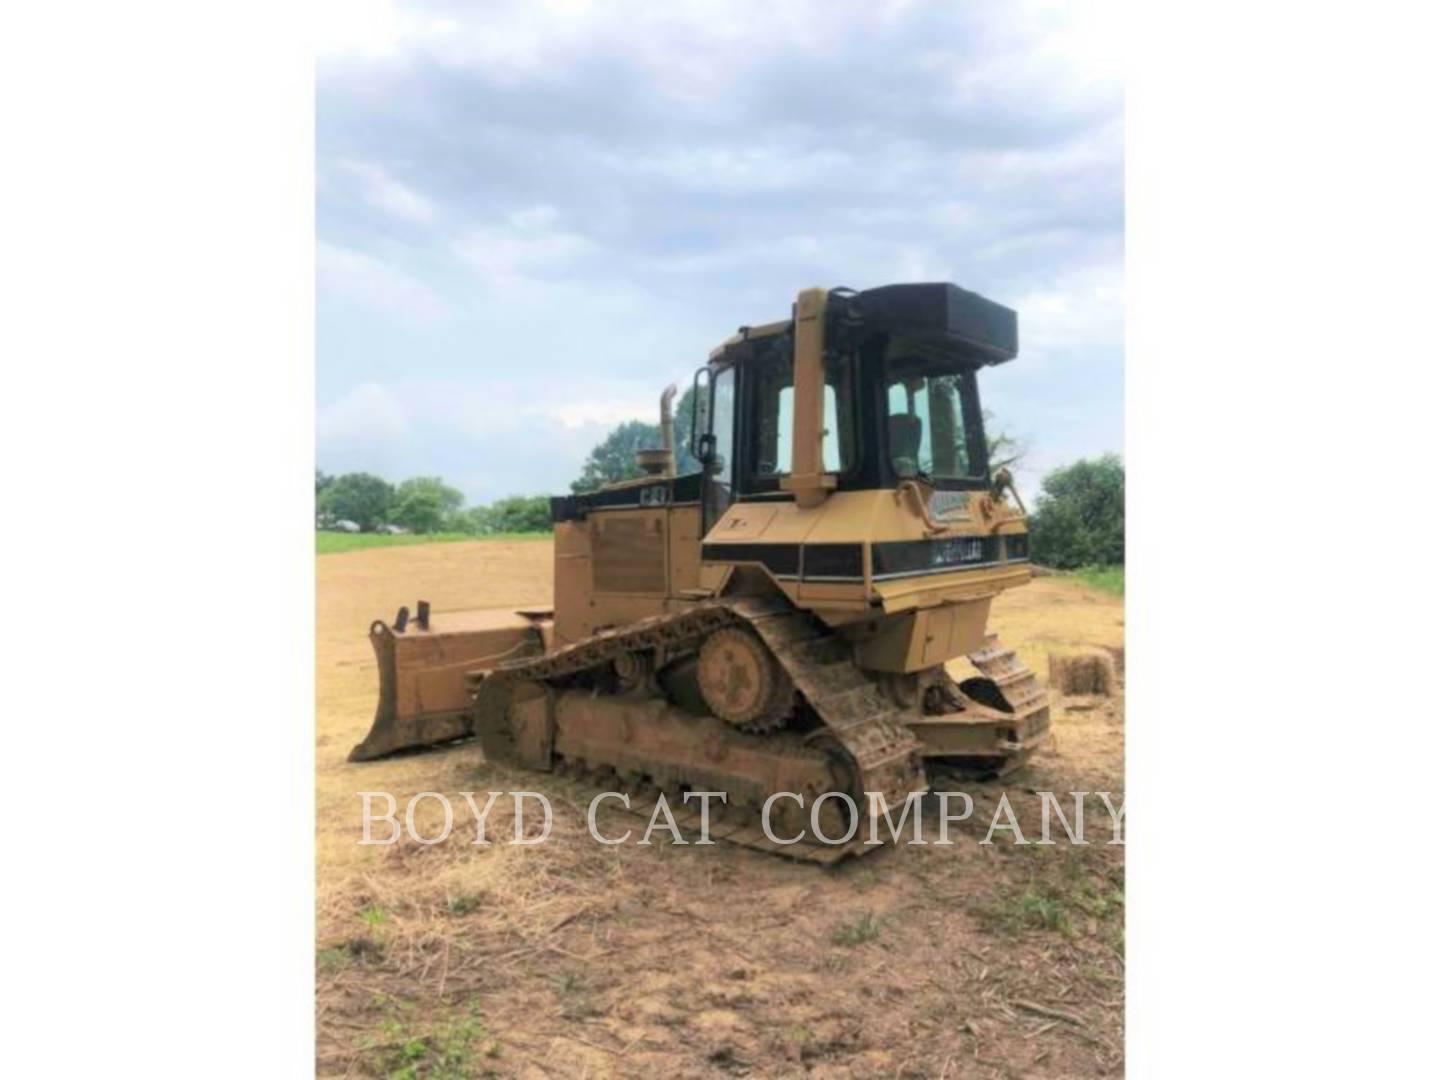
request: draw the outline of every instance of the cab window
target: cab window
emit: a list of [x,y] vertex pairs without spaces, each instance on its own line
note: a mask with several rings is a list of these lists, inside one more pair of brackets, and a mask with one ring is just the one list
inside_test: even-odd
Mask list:
[[986,452],[976,393],[973,363],[928,342],[900,337],[890,341],[885,364],[886,439],[891,470],[899,479],[918,478],[934,481],[982,479],[986,474]]
[[711,387],[710,430],[715,438],[714,456],[710,463],[705,491],[705,526],[707,530],[734,500],[735,369],[730,366],[716,374]]
[[[788,337],[783,348],[776,348],[755,363],[754,390],[754,420],[751,430],[751,460],[756,479],[776,478],[791,473],[793,456],[794,393],[792,356]],[[843,358],[827,358],[824,394],[824,433],[822,445],[823,466],[826,472],[846,473],[854,463],[853,380],[850,363]]]

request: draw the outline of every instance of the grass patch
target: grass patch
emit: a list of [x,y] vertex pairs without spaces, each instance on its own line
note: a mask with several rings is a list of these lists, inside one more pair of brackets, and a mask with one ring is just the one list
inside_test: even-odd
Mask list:
[[383,924],[388,920],[388,916],[384,909],[378,904],[371,904],[360,911],[359,916],[362,921],[372,928]]
[[370,1044],[377,1053],[382,1070],[392,1080],[462,1080],[479,1075],[493,1075],[493,1071],[477,1064],[476,1055],[494,1059],[500,1055],[499,1043],[489,1036],[473,1003],[464,1015],[431,1025],[421,1025],[414,1020],[413,1007],[403,1007],[380,1023],[379,1037]]
[[583,983],[577,972],[567,971],[551,978],[557,991],[563,995],[575,994],[583,989]]
[[474,541],[525,541],[551,539],[552,533],[503,533],[482,535],[460,532],[445,532],[426,534],[408,534],[394,535],[375,533],[347,533],[324,531],[316,531],[316,555],[340,553],[377,547],[407,546],[417,544]]
[[1117,596],[1123,597],[1125,588],[1125,574],[1124,565],[1119,566],[1098,566],[1084,567],[1072,572],[1073,576],[1095,589]]
[[478,894],[465,892],[447,896],[446,909],[452,915],[465,915],[477,910],[481,905],[481,898]]
[[871,912],[867,912],[854,922],[837,927],[831,934],[831,942],[837,946],[852,947],[866,943],[875,939],[879,936],[882,926],[881,922]]
[[576,971],[565,971],[559,974],[550,976],[550,980],[561,1006],[561,1017],[573,1021],[583,1021],[601,1014],[600,1010],[591,998],[590,989]]
[[363,964],[373,961],[383,960],[385,953],[385,942],[373,934],[369,936],[354,936],[333,946],[317,950],[317,961],[320,971],[328,973],[334,973],[352,964]]
[[1038,929],[1056,931],[1068,936],[1074,934],[1074,925],[1062,893],[1051,886],[1031,883],[1020,889],[1003,893],[980,908],[980,914],[1001,930],[1013,934],[1025,929]]
[[1044,876],[1031,872],[1025,884],[1008,886],[977,907],[976,912],[995,929],[1011,934],[1026,930],[1048,930],[1072,937],[1077,933],[1076,916],[1102,925],[1090,928],[1108,942],[1116,932],[1123,935],[1125,901],[1122,881],[1117,874],[1094,877],[1076,849],[1065,849],[1063,858],[1056,867],[1052,850],[1030,845],[1044,862],[1037,867]]
[[321,971],[328,972],[334,972],[346,966],[351,958],[350,952],[345,947],[327,947],[317,951],[317,962]]

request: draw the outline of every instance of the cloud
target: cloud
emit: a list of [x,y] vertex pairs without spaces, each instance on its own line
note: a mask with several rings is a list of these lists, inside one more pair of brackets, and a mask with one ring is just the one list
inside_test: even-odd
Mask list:
[[420,223],[430,222],[436,214],[432,203],[418,192],[395,178],[382,166],[371,162],[344,160],[339,163],[340,169],[360,182],[361,196],[368,204],[403,220]]
[[411,415],[420,444],[404,451],[428,473],[466,470],[488,489],[499,461],[542,489],[559,489],[578,472],[588,436],[632,412],[648,417],[665,381],[682,381],[734,327],[784,317],[798,289],[815,284],[864,288],[904,280],[951,280],[1019,310],[1022,356],[986,376],[986,398],[1011,428],[1031,434],[1037,460],[1062,460],[1119,447],[1123,339],[1123,98],[1107,6],[1032,1],[970,6],[927,0],[798,0],[794,3],[496,0],[483,6],[438,1],[340,6],[318,74],[319,381],[322,400],[339,400],[365,381],[386,387]]
[[1080,349],[1105,349],[1117,344],[1123,333],[1124,272],[1116,265],[1105,263],[1082,268],[1060,276],[1014,298],[1014,305],[1025,314],[1022,346],[1027,360],[1043,363],[1056,352]]
[[393,0],[320,0],[314,10],[316,51],[322,62],[369,61],[399,57],[412,48],[441,39],[455,32],[460,25],[450,18],[429,16]]
[[547,385],[543,393],[536,394],[534,383],[522,372],[500,371],[488,372],[483,381],[411,380],[396,383],[392,391],[425,428],[472,436],[500,431],[531,433],[537,446],[546,442],[563,429],[598,428],[606,430],[621,422],[634,419],[655,420],[658,416],[659,386],[646,379],[611,378],[598,373],[574,375]]
[[659,392],[646,381],[613,380],[597,375],[577,377],[539,392],[524,376],[497,373],[477,380],[411,379],[359,383],[319,411],[317,438],[321,467],[330,472],[371,471],[394,480],[437,472],[462,488],[470,502],[486,502],[509,494],[567,490],[589,450],[616,424],[631,419],[657,420]]
[[409,413],[390,389],[373,382],[365,382],[355,387],[338,400],[319,408],[317,418],[317,442],[322,448],[333,449],[350,445],[395,442],[408,438],[412,430]]
[[316,266],[318,287],[322,293],[328,293],[395,314],[426,317],[435,315],[444,310],[444,304],[429,286],[388,265],[380,259],[364,252],[322,241],[317,246]]
[[503,222],[491,227],[472,228],[453,244],[453,251],[492,287],[498,289],[529,284],[545,277],[561,275],[594,246],[584,236],[557,227],[557,212],[553,206],[541,205],[513,211]]

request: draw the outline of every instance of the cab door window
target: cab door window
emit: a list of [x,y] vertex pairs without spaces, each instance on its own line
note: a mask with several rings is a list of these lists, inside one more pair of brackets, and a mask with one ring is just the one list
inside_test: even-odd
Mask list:
[[[748,443],[750,468],[757,488],[764,489],[792,471],[794,411],[793,367],[790,348],[777,348],[756,363],[753,385],[754,418]],[[854,463],[854,413],[851,365],[846,359],[832,356],[826,359],[823,398],[823,425],[822,455],[824,471],[836,473],[847,473]]]
[[714,437],[714,452],[707,468],[704,486],[705,532],[709,530],[734,500],[735,386],[736,369],[732,366],[718,373],[711,382],[709,407],[710,431]]

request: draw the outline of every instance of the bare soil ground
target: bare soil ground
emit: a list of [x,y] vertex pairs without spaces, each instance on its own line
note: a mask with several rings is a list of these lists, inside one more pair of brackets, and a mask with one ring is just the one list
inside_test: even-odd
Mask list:
[[[601,847],[587,836],[581,793],[557,777],[491,767],[470,744],[355,766],[344,761],[373,715],[376,679],[365,631],[370,621],[422,596],[443,609],[549,604],[552,547],[545,541],[430,544],[332,555],[317,559],[317,1036],[317,1071],[322,1075],[601,1077],[623,1076],[1014,1077],[1117,1075],[1123,1070],[1123,846],[1110,845],[1110,820],[1097,800],[1087,799],[1086,846],[1071,846],[1056,825],[1057,846],[1016,845],[1008,831],[981,845],[1003,792],[1012,803],[1027,839],[1039,838],[1039,791],[1055,791],[1068,811],[1071,791],[1109,791],[1117,808],[1123,800],[1123,696],[1055,702],[1053,745],[1007,783],[965,783],[976,804],[972,819],[952,828],[953,845],[888,848],[828,871],[733,847],[670,845]],[[1067,579],[1048,576],[997,600],[992,625],[1043,678],[1049,652],[1123,648],[1123,602]],[[401,804],[420,791],[443,791],[457,803],[456,832],[443,844],[360,847],[360,791],[391,791]],[[556,806],[553,836],[539,846],[507,846],[514,817],[507,795],[491,811],[490,846],[475,846],[474,826],[457,792],[544,791]],[[425,800],[415,818],[424,836],[438,832],[442,816],[436,800]],[[644,820],[607,811],[600,824],[615,836]]]

